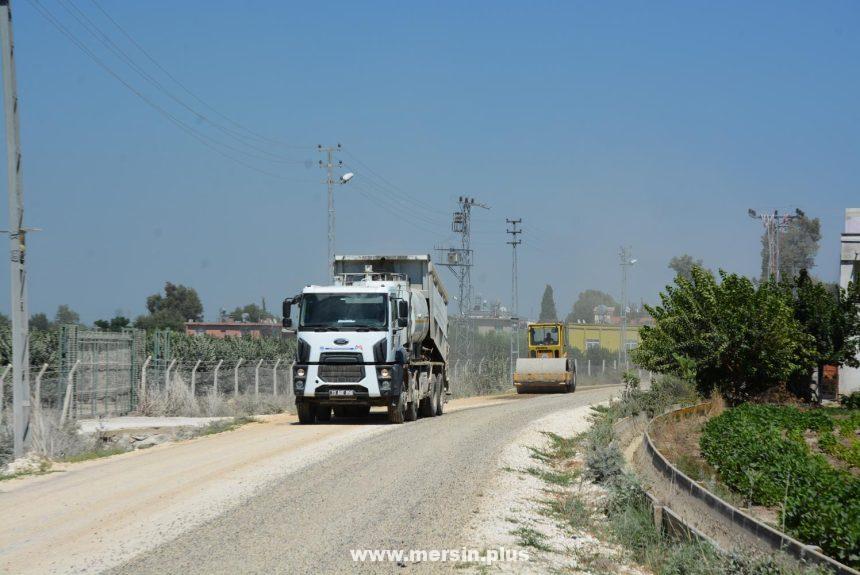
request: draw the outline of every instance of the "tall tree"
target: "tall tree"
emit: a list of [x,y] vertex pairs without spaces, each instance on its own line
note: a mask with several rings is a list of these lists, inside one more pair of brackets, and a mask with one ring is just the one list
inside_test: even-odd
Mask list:
[[587,289],[579,294],[578,298],[574,304],[572,310],[568,315],[566,319],[567,323],[575,323],[579,322],[590,323],[594,323],[594,308],[599,305],[605,305],[620,310],[620,306],[611,295],[602,291],[593,289]]
[[138,327],[145,329],[156,329],[165,328],[180,331],[184,328],[185,322],[189,320],[202,321],[203,317],[203,306],[196,291],[192,288],[167,282],[164,289],[164,294],[154,294],[148,297],[146,305],[150,315],[138,317],[135,323]]
[[270,319],[274,317],[263,308],[253,303],[236,308],[227,315],[234,321],[242,321],[247,316],[247,321],[254,322],[258,322],[264,319]]
[[553,288],[547,283],[542,297],[539,321],[557,321],[558,316],[553,293]]
[[55,315],[55,324],[78,324],[80,321],[80,317],[78,313],[73,310],[67,305],[64,304],[59,306]]
[[[802,269],[810,270],[814,267],[821,237],[820,224],[819,218],[809,218],[801,212],[801,215],[788,221],[784,230],[779,236],[780,265],[779,266],[781,278],[789,280],[798,276]],[[768,246],[766,232],[762,237],[762,276],[762,281],[768,279]]]
[[48,331],[51,327],[51,323],[49,319],[46,314],[39,312],[41,313],[36,313],[31,316],[29,324],[31,329],[35,330],[44,331]]
[[720,272],[718,279],[700,268],[693,267],[691,282],[679,276],[660,296],[661,305],[647,308],[656,322],[653,327],[645,326],[640,330],[641,343],[633,353],[634,362],[647,369],[693,379],[700,393],[706,396],[716,389],[733,405],[788,381],[792,376],[809,371],[813,366],[812,337],[805,333],[795,318],[791,298],[785,289],[770,281],[755,285],[746,277]]
[[110,320],[99,319],[94,322],[95,327],[99,328],[106,331],[110,331],[119,332],[124,328],[129,326],[131,322],[129,319],[121,315],[118,315]]
[[[806,270],[801,270],[794,291],[794,314],[802,328],[814,341],[813,350],[814,360],[816,365],[819,385],[823,380],[824,365],[847,365],[853,367],[860,367],[857,356],[860,351],[860,315],[857,310],[860,303],[860,286],[852,282],[847,290],[825,284],[810,277]],[[816,394],[813,399],[819,399]]]
[[684,255],[672,257],[667,266],[675,272],[676,276],[680,276],[688,280],[692,280],[692,267],[702,267],[703,263],[701,259],[695,259],[688,254],[682,254]]

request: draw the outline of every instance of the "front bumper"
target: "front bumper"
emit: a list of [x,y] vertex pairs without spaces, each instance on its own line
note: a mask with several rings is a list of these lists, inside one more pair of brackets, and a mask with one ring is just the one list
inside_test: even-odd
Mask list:
[[[309,363],[307,364],[296,364],[293,369],[293,388],[297,403],[312,401],[316,403],[336,405],[352,404],[375,405],[387,405],[391,397],[398,397],[402,391],[403,373],[403,364],[363,364],[363,376],[354,381],[326,381],[320,372],[321,364]],[[390,377],[386,378],[380,377],[383,369],[387,370]],[[298,375],[301,370],[305,373],[303,377]]]

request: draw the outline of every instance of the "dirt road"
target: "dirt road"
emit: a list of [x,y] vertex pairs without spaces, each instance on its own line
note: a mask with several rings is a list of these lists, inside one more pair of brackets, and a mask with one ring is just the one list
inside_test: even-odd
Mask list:
[[113,568],[116,573],[330,573],[363,570],[379,572],[380,564],[354,564],[348,550],[367,548],[453,548],[463,543],[462,527],[475,508],[493,465],[486,465],[527,422],[557,410],[603,401],[614,389],[581,389],[572,395],[469,399],[453,402],[447,415],[399,426],[385,425],[381,415],[368,422],[299,426],[291,416],[279,416],[234,431],[70,467],[64,473],[0,483],[0,573],[91,573]]

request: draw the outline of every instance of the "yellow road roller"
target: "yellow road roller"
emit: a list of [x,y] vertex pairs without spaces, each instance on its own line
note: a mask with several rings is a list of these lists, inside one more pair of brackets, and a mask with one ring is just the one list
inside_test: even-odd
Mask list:
[[518,393],[537,392],[557,392],[568,393],[574,391],[576,386],[576,375],[574,367],[566,352],[566,338],[564,324],[557,322],[528,323],[528,358],[517,358],[514,376],[514,384]]

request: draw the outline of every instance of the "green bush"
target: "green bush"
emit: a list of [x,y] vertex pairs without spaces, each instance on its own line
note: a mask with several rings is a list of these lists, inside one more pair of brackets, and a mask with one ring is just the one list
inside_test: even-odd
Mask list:
[[757,504],[782,506],[782,521],[788,532],[805,542],[818,545],[829,555],[854,566],[860,565],[860,479],[845,471],[833,468],[823,456],[811,452],[804,440],[804,433],[808,431],[820,432],[824,438],[833,432],[835,423],[825,410],[801,410],[794,407],[744,404],[711,420],[705,425],[700,444],[703,456],[718,469],[722,481]]
[[847,409],[856,410],[860,409],[860,391],[855,391],[848,395],[841,395],[839,399],[842,406]]

